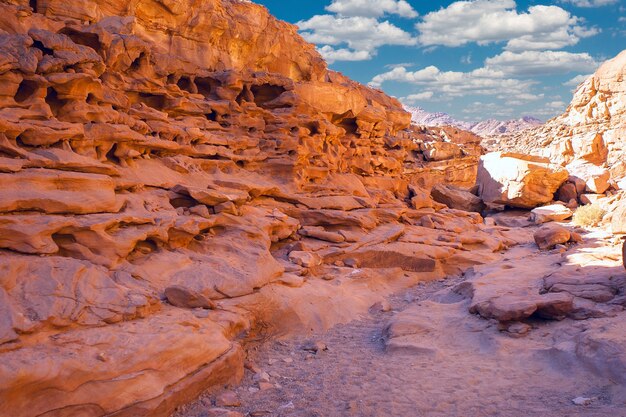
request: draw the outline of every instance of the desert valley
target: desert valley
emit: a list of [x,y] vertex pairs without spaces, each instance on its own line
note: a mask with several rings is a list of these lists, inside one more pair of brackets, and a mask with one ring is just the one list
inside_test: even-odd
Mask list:
[[141,416],[210,417],[273,416],[379,416],[626,417],[626,275],[621,248],[626,231],[626,51],[606,61],[576,88],[566,112],[544,123],[534,118],[455,124],[423,122],[441,119],[330,69],[314,45],[301,38],[296,27],[273,17],[265,7],[246,0],[0,0],[0,417]]

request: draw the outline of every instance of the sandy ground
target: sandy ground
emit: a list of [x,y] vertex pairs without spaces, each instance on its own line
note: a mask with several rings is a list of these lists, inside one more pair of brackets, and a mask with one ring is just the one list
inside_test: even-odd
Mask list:
[[[367,316],[312,336],[285,340],[272,340],[248,345],[248,367],[245,378],[240,386],[209,393],[178,411],[176,417],[294,416],[303,417],[357,416],[368,417],[477,417],[490,416],[513,417],[626,417],[626,387],[603,372],[592,369],[575,358],[574,340],[586,331],[599,329],[624,318],[623,313],[617,318],[555,321],[531,320],[532,331],[523,338],[515,338],[500,331],[497,323],[468,313],[468,300],[449,291],[467,278],[462,276],[420,285],[390,298],[387,308],[373,308]],[[545,263],[544,255],[529,256],[530,246],[507,254],[500,263]],[[235,397],[241,405],[225,407],[231,414],[214,412],[224,393]],[[402,337],[391,343],[388,328],[393,322]],[[589,405],[576,405],[573,401],[577,397],[588,398]],[[305,349],[316,343],[328,349],[315,352]],[[408,334],[405,345],[403,331]]]
[[[340,416],[483,416],[592,417],[626,417],[626,409],[613,403],[612,396],[615,386],[610,381],[573,369],[554,369],[549,360],[538,358],[531,362],[515,359],[515,351],[497,354],[484,347],[468,344],[463,348],[453,347],[438,355],[424,355],[407,352],[386,352],[384,330],[393,312],[376,312],[363,319],[336,327],[313,338],[271,342],[257,348],[250,347],[249,360],[257,371],[268,373],[271,387],[260,390],[257,375],[249,369],[241,386],[233,389],[242,406],[230,408],[250,416],[292,416],[311,417]],[[394,309],[404,310],[417,301],[427,299],[441,287],[441,282],[419,287],[390,301]],[[194,417],[206,416],[219,393],[206,395],[188,407],[177,416]],[[311,341],[322,342],[329,349],[314,354],[302,349]],[[572,401],[576,397],[595,398],[590,406],[575,406]],[[491,337],[509,338],[498,334],[494,324],[488,325],[484,342]],[[469,315],[467,321],[476,323],[480,329],[485,321]],[[526,359],[524,352],[520,352],[520,358]],[[524,349],[524,342],[519,342],[520,349]]]

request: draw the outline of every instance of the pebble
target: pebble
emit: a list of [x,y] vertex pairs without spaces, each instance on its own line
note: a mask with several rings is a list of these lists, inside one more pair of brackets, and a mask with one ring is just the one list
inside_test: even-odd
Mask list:
[[241,402],[235,393],[231,391],[226,391],[217,396],[216,401],[216,405],[219,407],[237,407],[241,406]]
[[572,401],[575,405],[582,406],[586,406],[591,405],[594,399],[585,397],[576,397],[578,398],[574,398]]
[[255,387],[249,387],[248,390],[250,393],[254,393],[259,392],[259,388]]
[[248,414],[252,417],[259,417],[267,415],[272,413],[270,411],[262,410],[256,410],[251,412]]
[[265,391],[270,389],[275,388],[274,384],[267,382],[259,382],[259,388],[261,391]]
[[283,362],[288,363],[293,363],[293,359],[291,358],[283,358],[283,360],[282,358]]
[[316,353],[328,350],[328,348],[326,344],[320,341],[307,341],[302,347],[303,350]]
[[259,372],[254,375],[253,380],[256,382],[269,382],[270,380],[270,375],[266,372]]

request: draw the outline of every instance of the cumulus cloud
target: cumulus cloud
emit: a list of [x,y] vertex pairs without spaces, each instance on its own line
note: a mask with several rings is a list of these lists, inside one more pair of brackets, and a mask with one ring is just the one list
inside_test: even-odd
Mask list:
[[[332,60],[364,60],[371,59],[376,53],[378,48],[384,45],[416,45],[417,41],[409,33],[386,21],[379,22],[376,18],[358,16],[354,17],[345,17],[330,15],[316,15],[308,20],[297,22],[303,37],[308,41],[322,46],[318,49],[325,58]],[[341,45],[347,45],[347,48],[335,48]]]
[[504,51],[503,53],[485,60],[485,67],[491,70],[501,72],[506,75],[526,76],[560,74],[565,74],[571,72],[593,71],[597,68],[598,64],[588,53],[573,53],[561,51],[527,51],[519,53]]
[[454,2],[447,7],[427,14],[416,26],[420,33],[418,37],[420,44],[427,46],[439,45],[453,47],[474,43],[482,45],[498,42],[507,42],[506,49],[514,51],[558,49],[576,44],[581,38],[595,35],[599,30],[585,28],[581,25],[582,21],[560,7],[540,5],[529,7],[527,13],[517,13],[515,0],[471,0]]
[[571,87],[576,87],[580,84],[588,79],[592,74],[582,74],[576,76],[569,80],[564,83],[563,84],[563,85]]
[[324,58],[328,63],[332,63],[336,61],[358,61],[369,60],[373,58],[369,51],[364,50],[362,51],[355,51],[348,49],[344,48],[340,48],[336,49],[328,45],[318,48],[318,51]]
[[407,83],[420,86],[426,86],[432,91],[436,91],[448,97],[459,97],[467,94],[482,95],[497,95],[504,90],[511,94],[521,94],[529,90],[537,82],[530,80],[519,80],[505,77],[504,73],[485,68],[480,68],[470,72],[442,71],[433,65],[419,70],[412,72],[403,67],[399,67],[385,73],[375,76],[370,83],[371,86],[379,87],[386,82],[393,81]]
[[434,94],[434,92],[430,91],[425,91],[423,92],[409,95],[400,99],[401,102],[407,104],[414,104],[418,103],[422,101],[427,101],[433,98]]
[[568,3],[578,7],[588,8],[599,7],[616,4],[620,1],[618,0],[561,0],[562,3]]
[[331,4],[325,8],[328,11],[344,16],[380,17],[387,15],[396,15],[407,18],[414,18],[419,15],[406,0],[333,0]]
[[[532,77],[540,75],[566,74],[570,72],[585,72],[595,70],[598,64],[591,56],[585,53],[578,54],[561,51],[528,51],[520,53],[505,51],[499,55],[486,59],[483,67],[467,72],[443,71],[434,65],[412,71],[400,66],[373,77],[369,85],[379,87],[388,82],[406,83],[424,88],[437,95],[438,99],[447,100],[468,95],[491,96],[495,99],[502,100],[506,106],[518,106],[531,102],[545,99],[545,95],[531,91],[540,82]],[[542,115],[555,109],[547,107]]]

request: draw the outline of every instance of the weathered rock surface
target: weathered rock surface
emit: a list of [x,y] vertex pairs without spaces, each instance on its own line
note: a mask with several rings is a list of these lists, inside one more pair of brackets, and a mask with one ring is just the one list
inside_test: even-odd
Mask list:
[[504,229],[485,226],[480,215],[448,208],[430,198],[430,188],[438,182],[468,188],[475,184],[481,138],[455,128],[425,129],[410,127],[410,118],[398,101],[328,70],[316,50],[297,35],[296,28],[271,17],[265,8],[243,0],[89,2],[2,0],[0,4],[0,387],[0,404],[13,415],[165,416],[209,387],[239,380],[244,360],[238,339],[261,322],[282,333],[323,328],[349,320],[394,290],[447,275],[487,261],[517,241]]
[[565,220],[571,218],[573,214],[572,210],[565,206],[560,204],[553,204],[545,206],[538,207],[532,210],[531,209],[530,220],[536,224],[540,224],[549,222],[554,221],[560,221]]
[[622,143],[626,130],[626,86],[623,81],[626,74],[626,50],[616,57],[606,62],[590,77],[579,85],[569,106],[563,114],[549,121],[545,125],[509,136],[500,138],[497,144],[493,144],[497,149],[541,156],[548,158],[553,162],[565,166],[576,166],[585,165],[584,171],[589,173],[594,171],[598,174],[592,174],[599,182],[592,181],[588,184],[591,191],[603,193],[606,189],[606,171],[610,174],[613,183],[617,183],[626,175],[625,150]]
[[431,195],[434,200],[440,203],[445,204],[450,208],[467,211],[480,213],[485,207],[481,199],[468,191],[463,190],[450,185],[439,184],[435,186],[431,191]]
[[568,178],[567,171],[550,163],[547,159],[518,154],[493,152],[481,157],[478,169],[477,182],[479,186],[480,196],[484,202],[489,203],[505,204],[512,207],[533,208],[552,201],[555,193]]

